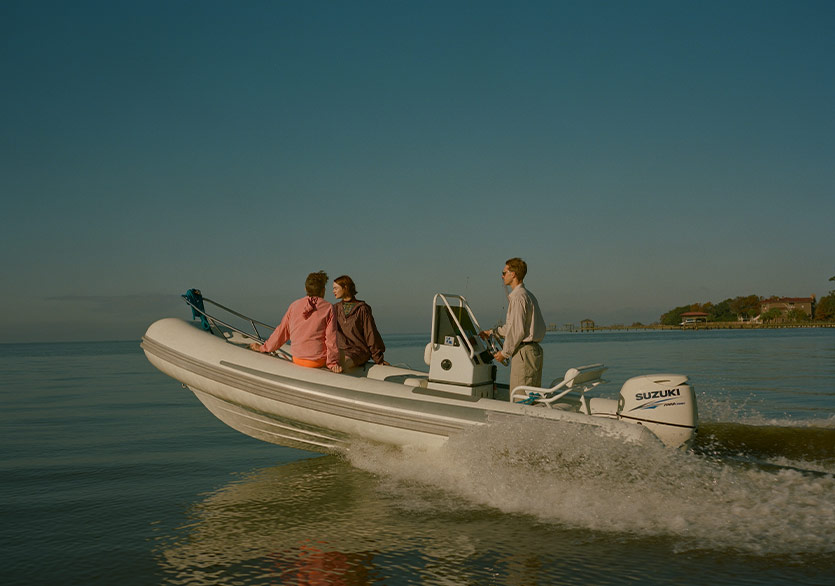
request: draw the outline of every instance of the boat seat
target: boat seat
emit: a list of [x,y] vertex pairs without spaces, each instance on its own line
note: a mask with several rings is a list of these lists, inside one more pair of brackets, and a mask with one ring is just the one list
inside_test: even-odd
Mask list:
[[413,377],[407,378],[402,381],[405,386],[428,388],[428,376],[422,376],[420,377]]
[[608,369],[602,364],[593,364],[568,369],[562,380],[554,379],[551,383],[551,388],[543,388],[524,385],[517,386],[511,393],[510,401],[516,403],[537,404],[542,403],[554,406],[557,401],[566,402],[571,402],[576,399],[565,397],[574,387],[582,387],[582,393],[604,382],[601,376]]
[[600,398],[594,397],[596,398],[590,398],[588,404],[589,405],[588,410],[590,415],[601,416],[612,418],[617,418],[618,414],[618,401],[612,399]]
[[407,380],[412,379],[419,381],[423,379],[428,379],[428,375],[422,372],[400,367],[383,365],[374,365],[367,369],[367,378],[377,380],[391,382],[397,382],[417,386],[420,382],[414,382],[406,383]]

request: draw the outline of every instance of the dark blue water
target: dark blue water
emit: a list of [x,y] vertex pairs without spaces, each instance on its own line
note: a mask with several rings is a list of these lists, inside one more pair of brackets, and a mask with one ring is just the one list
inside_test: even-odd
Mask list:
[[[699,400],[703,434],[692,452],[638,453],[581,432],[544,437],[535,426],[480,431],[454,441],[442,454],[405,453],[358,445],[349,461],[262,443],[230,430],[208,413],[189,391],[149,366],[136,342],[0,345],[0,440],[0,540],[3,584],[625,584],[630,583],[831,584],[835,567],[835,334],[832,330],[781,330],[746,332],[635,332],[616,334],[550,334],[546,344],[546,377],[558,377],[570,366],[605,361],[614,392],[626,377],[647,372],[681,372],[691,375]],[[389,335],[388,360],[420,365],[423,338]]]

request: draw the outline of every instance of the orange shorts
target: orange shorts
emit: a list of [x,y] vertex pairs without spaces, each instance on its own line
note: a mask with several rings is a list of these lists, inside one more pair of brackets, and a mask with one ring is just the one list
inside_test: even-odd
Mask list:
[[326,359],[316,360],[312,360],[300,358],[293,356],[293,363],[300,366],[311,368],[323,368],[326,364]]

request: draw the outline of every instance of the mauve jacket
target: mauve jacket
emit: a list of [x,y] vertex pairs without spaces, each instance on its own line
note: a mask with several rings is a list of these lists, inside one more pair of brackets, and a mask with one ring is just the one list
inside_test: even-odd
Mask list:
[[384,359],[385,345],[377,329],[370,306],[363,301],[357,299],[354,306],[346,317],[344,309],[344,301],[337,302],[334,306],[337,319],[339,349],[358,366],[365,364],[371,358],[377,364],[382,363]]

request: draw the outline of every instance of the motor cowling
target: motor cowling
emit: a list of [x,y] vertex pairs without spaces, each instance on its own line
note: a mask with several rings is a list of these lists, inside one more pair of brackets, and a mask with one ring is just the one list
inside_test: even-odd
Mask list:
[[651,374],[638,376],[628,379],[621,388],[618,404],[618,417],[646,426],[658,436],[665,444],[677,446],[684,444],[691,440],[695,434],[698,423],[698,418],[695,395],[687,376],[675,374]]

